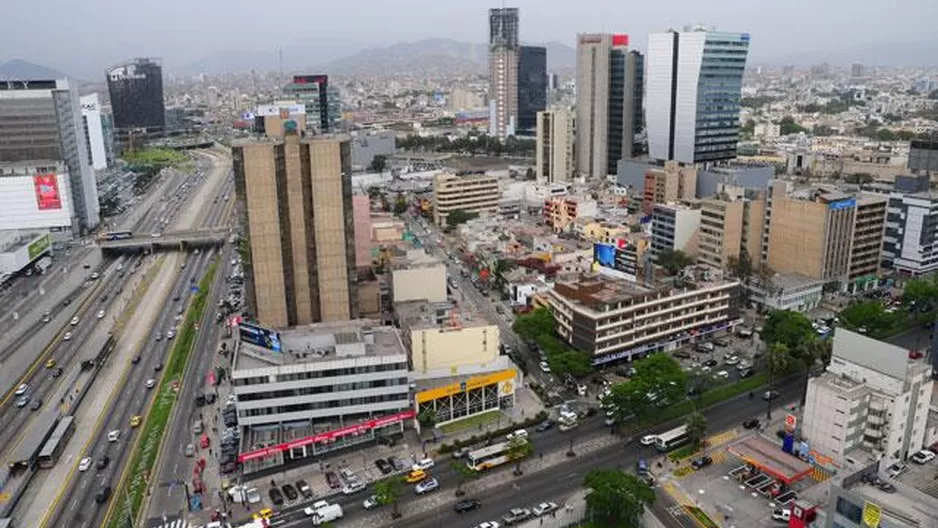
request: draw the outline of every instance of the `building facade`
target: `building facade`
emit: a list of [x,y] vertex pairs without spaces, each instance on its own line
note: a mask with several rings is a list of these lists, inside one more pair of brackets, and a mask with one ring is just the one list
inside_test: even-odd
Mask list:
[[[68,189],[40,189],[42,194],[70,192],[70,203],[67,210],[71,215],[72,230],[76,234],[94,229],[100,223],[100,211],[96,181],[87,146],[77,88],[66,79],[56,80],[9,81],[0,82],[0,163],[26,164],[36,167],[51,167],[63,160],[68,171],[55,173],[68,175]],[[33,195],[28,206],[33,207],[39,199],[41,210],[62,209],[61,199],[43,201]]]
[[446,220],[449,214],[457,210],[484,215],[497,213],[500,195],[498,178],[493,176],[475,175],[457,176],[453,174],[442,173],[435,176],[433,180],[433,211],[435,223],[440,227],[446,225]]
[[717,269],[724,269],[727,265],[730,258],[739,258],[742,240],[744,205],[742,200],[729,201],[716,198],[700,200],[701,215],[697,255],[699,263]]
[[636,134],[642,129],[643,57],[638,53],[628,51],[628,36],[623,34],[579,34],[577,47],[576,153],[577,175],[588,178],[601,178],[616,173],[618,160],[632,157],[636,154]]
[[369,170],[376,156],[383,156],[386,158],[392,155],[396,152],[396,134],[392,131],[383,131],[373,133],[363,134],[352,138],[351,152],[352,158],[352,170],[363,171]]
[[536,46],[520,46],[518,77],[518,121],[517,132],[521,135],[531,135],[535,132],[538,112],[545,110],[547,106],[547,48]]
[[80,97],[80,101],[82,121],[86,144],[88,148],[88,158],[91,162],[92,166],[95,170],[102,170],[107,168],[108,162],[106,144],[106,139],[104,133],[98,93],[95,93]]
[[558,281],[548,295],[548,301],[556,322],[558,334],[569,344],[592,355],[594,364],[643,356],[649,353],[673,348],[689,341],[693,332],[701,338],[711,333],[732,327],[739,316],[739,283],[735,281],[707,280],[691,281],[686,289],[673,289],[669,287],[643,288],[633,283],[591,275],[576,281]]
[[646,119],[650,157],[660,160],[675,160],[685,163],[710,162],[735,158],[740,126],[739,119],[742,82],[748,51],[750,38],[748,33],[730,33],[711,31],[698,27],[649,35],[647,77]]
[[299,103],[303,104],[308,115],[305,124],[305,131],[310,135],[334,133],[338,131],[338,125],[341,115],[341,109],[338,92],[329,83],[328,75],[317,74],[319,75],[297,75],[293,77],[292,82],[285,87],[284,91],[291,96],[296,98]]
[[573,173],[574,126],[573,115],[567,108],[555,108],[537,113],[536,134],[536,176],[539,182],[553,183],[570,181]]
[[[67,166],[62,162],[41,161],[41,162],[0,163],[0,211],[4,211],[0,218],[0,231],[15,232],[21,230],[35,230],[51,233],[56,240],[68,240],[77,234],[78,224],[73,224],[71,183]],[[37,194],[37,187],[44,190]]]
[[494,8],[489,10],[489,86],[490,134],[502,139],[515,134],[518,121],[519,57],[520,53],[519,32],[519,12],[517,8]]
[[251,269],[257,318],[264,325],[280,328],[323,321],[337,321],[357,318],[358,304],[353,210],[352,204],[349,142],[347,138],[326,136],[302,140],[294,132],[282,138],[237,143],[232,147],[236,189],[246,215],[246,231],[251,247]]
[[689,255],[696,255],[699,242],[699,234],[701,223],[701,210],[678,204],[656,204],[652,212],[652,218],[651,255],[656,258],[665,251],[681,251]]
[[115,130],[115,139],[122,149],[133,149],[139,147],[146,138],[162,136],[165,131],[165,111],[162,70],[159,60],[152,58],[137,58],[115,65],[107,70],[107,83]]
[[575,196],[565,196],[548,199],[545,203],[543,212],[544,216],[545,225],[557,232],[562,232],[572,228],[572,224],[579,218],[595,217],[598,213],[598,206],[596,201],[591,199]]
[[663,167],[649,167],[645,172],[644,179],[643,208],[646,213],[650,213],[656,204],[664,204],[682,201],[689,201],[695,198],[697,171],[691,166],[682,166],[678,163],[673,161],[666,161]]
[[888,208],[882,256],[883,267],[912,275],[919,275],[938,270],[938,211],[938,195],[930,193],[906,194],[894,193],[888,197]]

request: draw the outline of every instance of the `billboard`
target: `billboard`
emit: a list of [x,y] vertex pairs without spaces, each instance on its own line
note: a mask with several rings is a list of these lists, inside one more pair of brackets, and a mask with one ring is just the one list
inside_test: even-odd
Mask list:
[[[39,187],[36,175],[34,174],[0,177],[0,230],[41,229],[61,230],[71,226],[71,204],[70,187],[67,173],[51,175],[47,178],[56,182],[55,188],[58,194],[59,207],[46,207],[50,204],[41,200]],[[42,185],[47,183],[45,176]]]
[[42,235],[41,235],[28,245],[28,258],[30,262],[48,250],[51,246],[51,235],[47,233]]
[[281,352],[281,344],[279,334],[274,331],[254,324],[242,322],[239,326],[240,341],[250,343],[277,352]]
[[36,197],[39,210],[58,210],[62,208],[62,201],[59,192],[57,180],[55,174],[38,174],[33,177]]
[[595,243],[593,254],[593,266],[594,270],[610,276],[634,281],[637,273],[637,252],[635,247],[629,245],[625,240],[619,239],[615,245],[603,243]]

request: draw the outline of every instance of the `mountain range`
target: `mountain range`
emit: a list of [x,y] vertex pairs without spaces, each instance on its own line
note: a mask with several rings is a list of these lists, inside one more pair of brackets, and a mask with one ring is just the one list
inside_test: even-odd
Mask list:
[[70,76],[54,69],[20,59],[13,59],[0,64],[0,80],[8,80],[13,79],[24,80],[39,80],[58,79],[65,78]]

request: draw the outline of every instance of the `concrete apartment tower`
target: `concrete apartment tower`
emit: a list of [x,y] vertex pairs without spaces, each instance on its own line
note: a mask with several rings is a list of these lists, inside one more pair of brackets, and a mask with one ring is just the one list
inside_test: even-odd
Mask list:
[[518,123],[518,74],[520,53],[519,34],[519,12],[517,8],[491,8],[489,12],[489,70],[490,86],[489,90],[490,134],[503,139],[514,134]]
[[247,235],[250,241],[253,296],[257,319],[262,324],[277,328],[316,323],[358,318],[357,280],[355,270],[354,226],[350,172],[350,143],[347,138],[324,136],[302,140],[294,129],[281,138],[236,143],[232,148],[237,192],[246,212]]
[[628,35],[620,34],[579,34],[577,51],[576,162],[578,176],[588,178],[601,178],[617,172],[618,160],[636,156],[635,136],[642,129],[643,56],[637,52],[628,52]]
[[554,109],[538,112],[536,122],[536,175],[538,182],[557,183],[570,181],[573,171],[574,120],[572,112],[565,108],[554,108]]
[[748,52],[750,37],[748,33],[732,33],[711,31],[700,26],[686,28],[680,32],[672,30],[649,34],[647,78],[647,95],[645,107],[649,153],[650,157],[659,160],[674,160],[684,163],[712,162],[735,158],[740,126],[739,119],[742,81]]

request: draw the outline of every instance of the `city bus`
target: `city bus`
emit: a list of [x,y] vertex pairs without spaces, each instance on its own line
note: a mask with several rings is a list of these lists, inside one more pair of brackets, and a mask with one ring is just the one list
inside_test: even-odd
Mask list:
[[130,231],[110,231],[102,233],[98,238],[103,241],[118,240],[129,239],[133,237],[133,233]]
[[508,454],[511,448],[511,443],[506,441],[469,452],[466,457],[468,467],[473,470],[480,471],[492,468],[508,462],[511,460]]
[[74,431],[74,416],[67,416],[62,418],[49,438],[42,448],[38,456],[38,464],[40,468],[50,468],[54,466],[71,437]]
[[686,424],[661,434],[655,439],[655,448],[661,452],[667,452],[677,447],[684,445],[690,441],[687,431]]

